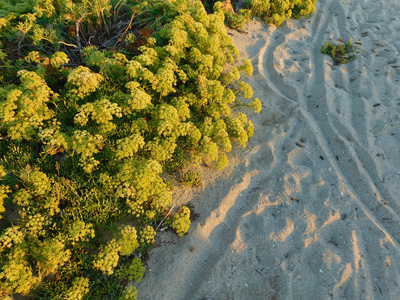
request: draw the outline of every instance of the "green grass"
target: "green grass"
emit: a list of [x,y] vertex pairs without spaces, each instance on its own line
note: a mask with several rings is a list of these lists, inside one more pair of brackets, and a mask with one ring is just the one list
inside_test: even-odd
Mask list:
[[201,186],[202,184],[202,173],[199,171],[189,171],[185,173],[184,173],[180,181],[181,186],[184,187],[192,187]]

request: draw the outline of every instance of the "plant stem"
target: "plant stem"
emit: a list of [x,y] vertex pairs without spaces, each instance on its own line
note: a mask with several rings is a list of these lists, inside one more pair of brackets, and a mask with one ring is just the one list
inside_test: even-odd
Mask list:
[[155,231],[159,230],[158,229],[162,224],[167,217],[171,212],[175,206],[172,206],[171,208],[165,216],[161,221],[157,227],[156,227]]
[[80,52],[82,47],[81,44],[80,36],[79,34],[80,28],[80,24],[81,22],[88,13],[86,11],[76,22],[75,27],[76,25],[76,34],[77,42],[77,46],[79,50],[79,55],[80,57]]

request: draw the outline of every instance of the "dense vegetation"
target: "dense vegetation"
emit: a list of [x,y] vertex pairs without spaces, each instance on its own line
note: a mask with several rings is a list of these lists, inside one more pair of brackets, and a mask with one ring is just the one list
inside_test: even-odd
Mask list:
[[280,26],[286,19],[292,17],[298,19],[302,17],[307,17],[315,12],[315,5],[317,0],[247,0],[243,1],[235,0],[204,0],[205,6],[210,10],[216,7],[224,12],[225,16],[225,21],[228,26],[235,29],[242,30],[244,24],[248,23],[251,18],[254,17],[261,18],[265,23]]
[[315,5],[317,0],[246,0],[245,7],[250,10],[253,16],[261,17],[266,23],[271,24],[278,26],[287,18],[293,17],[296,18],[307,17],[315,12]]
[[[252,88],[239,77],[253,73],[250,61],[239,61],[239,55],[224,27],[224,13],[220,5],[216,5],[213,13],[208,15],[201,1],[191,0],[75,0],[0,0],[0,298],[9,300],[12,294],[29,295],[41,299],[136,299],[137,291],[128,281],[140,281],[143,275],[143,254],[150,248],[160,224],[169,225],[179,235],[186,234],[190,225],[191,210],[185,206],[174,210],[170,207],[174,183],[167,179],[166,172],[173,173],[191,164],[214,164],[219,170],[228,164],[227,154],[235,143],[244,146],[253,133],[253,125],[242,108],[252,108],[258,113],[261,109],[261,101],[252,98]],[[197,186],[201,175],[187,172],[182,182]]]

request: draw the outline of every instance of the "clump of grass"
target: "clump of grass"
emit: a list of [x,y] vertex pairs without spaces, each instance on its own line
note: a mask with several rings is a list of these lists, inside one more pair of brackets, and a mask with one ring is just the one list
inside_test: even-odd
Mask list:
[[202,173],[198,171],[189,171],[185,173],[184,173],[180,181],[182,187],[190,187],[201,186],[202,184]]
[[355,53],[356,49],[353,44],[352,41],[352,35],[347,43],[338,44],[338,45],[328,42],[327,41],[321,51],[323,54],[327,54],[331,56],[336,64],[345,64],[356,59],[355,55],[351,53]]

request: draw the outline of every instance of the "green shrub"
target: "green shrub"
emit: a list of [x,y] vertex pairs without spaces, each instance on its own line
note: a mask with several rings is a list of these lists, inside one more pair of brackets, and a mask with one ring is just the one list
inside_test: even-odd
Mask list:
[[132,285],[128,285],[124,290],[122,295],[117,299],[120,300],[136,300],[138,295],[137,289],[133,286]]
[[172,219],[172,227],[180,237],[187,233],[190,227],[190,222],[191,224],[190,217],[190,210],[187,206],[182,206],[177,212]]
[[317,0],[246,0],[245,7],[251,11],[252,15],[262,18],[266,23],[271,24],[278,26],[287,18],[291,17],[296,18],[307,17],[315,12],[315,4]]
[[[0,165],[0,268],[0,298],[6,298],[15,293],[24,294],[32,293],[41,299],[102,299],[112,295],[135,298],[138,292],[132,288],[123,289],[116,274],[122,262],[148,250],[155,241],[157,223],[167,218],[172,197],[171,186],[164,178],[165,169],[172,171],[203,162],[222,168],[228,164],[227,154],[236,142],[244,147],[253,133],[253,124],[238,107],[260,110],[262,102],[252,98],[252,89],[240,79],[242,75],[251,75],[252,67],[249,61],[241,61],[224,25],[224,12],[217,8],[214,13],[208,14],[199,0],[110,1],[106,0],[84,1],[40,0],[36,1],[0,0]],[[181,235],[186,233],[190,225],[189,213],[183,208],[170,225]],[[100,233],[102,229],[127,220],[136,225],[119,227],[113,237],[105,238]],[[199,175],[193,174],[187,178],[191,184],[199,184]],[[130,24],[122,29],[116,24]],[[144,270],[136,268],[137,275]]]
[[356,57],[350,53],[354,53],[356,50],[352,42],[352,35],[348,41],[349,42],[336,45],[329,42],[326,42],[321,51],[323,54],[327,54],[331,56],[335,63],[339,64],[343,64],[347,63],[356,59]]
[[121,279],[125,279],[126,280],[131,281],[135,280],[136,282],[140,282],[144,276],[145,268],[142,263],[139,257],[134,257],[130,263],[122,267],[118,270],[116,272],[116,276]]
[[242,30],[244,24],[248,23],[250,21],[251,15],[251,11],[248,9],[240,9],[238,13],[233,12],[225,9],[224,11],[225,19],[226,24],[231,28],[235,29]]
[[180,181],[182,187],[188,187],[201,186],[202,184],[202,173],[199,171],[188,171],[184,173]]

